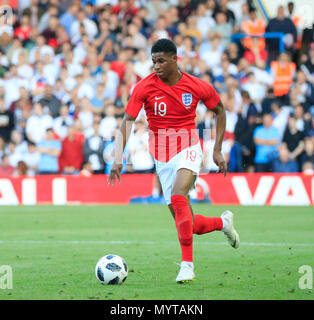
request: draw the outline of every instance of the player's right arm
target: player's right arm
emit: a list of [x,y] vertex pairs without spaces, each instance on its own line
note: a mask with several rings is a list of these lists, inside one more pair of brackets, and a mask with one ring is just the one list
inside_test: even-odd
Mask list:
[[140,81],[135,87],[128,103],[126,109],[120,128],[116,137],[116,146],[113,167],[112,167],[108,181],[108,184],[115,184],[115,180],[117,177],[120,183],[120,174],[122,169],[123,159],[123,153],[131,132],[133,124],[136,118],[144,103],[145,98],[144,93],[143,86]]

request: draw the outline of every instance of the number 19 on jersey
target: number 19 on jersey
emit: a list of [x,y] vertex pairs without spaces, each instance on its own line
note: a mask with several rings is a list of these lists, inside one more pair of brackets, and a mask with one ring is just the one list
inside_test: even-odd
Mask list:
[[157,115],[162,116],[162,117],[166,115],[167,111],[167,107],[166,103],[162,102],[158,103],[157,100],[154,104],[154,114]]

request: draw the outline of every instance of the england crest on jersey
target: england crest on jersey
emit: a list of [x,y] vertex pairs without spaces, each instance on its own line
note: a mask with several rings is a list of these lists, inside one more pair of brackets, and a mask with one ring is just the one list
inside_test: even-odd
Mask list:
[[185,106],[189,106],[191,105],[193,100],[192,95],[191,93],[183,93],[182,96],[182,101]]

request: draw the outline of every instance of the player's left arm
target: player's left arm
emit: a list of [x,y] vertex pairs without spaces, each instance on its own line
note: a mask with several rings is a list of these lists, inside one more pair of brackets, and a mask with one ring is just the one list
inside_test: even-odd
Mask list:
[[216,139],[214,147],[213,158],[213,159],[215,163],[219,168],[219,172],[223,172],[225,177],[227,173],[227,166],[222,153],[222,145],[224,137],[226,126],[226,116],[225,109],[221,101],[220,101],[215,108],[211,109],[216,115]]

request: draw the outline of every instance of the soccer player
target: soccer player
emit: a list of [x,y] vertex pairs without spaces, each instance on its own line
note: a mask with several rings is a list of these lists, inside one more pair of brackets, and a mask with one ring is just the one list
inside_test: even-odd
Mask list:
[[213,159],[219,168],[219,172],[226,174],[227,170],[225,161],[221,152],[222,143],[225,131],[226,119],[224,108],[218,94],[212,86],[204,81],[179,70],[177,63],[177,48],[171,40],[165,39],[160,39],[153,46],[151,50],[152,59],[155,72],[140,81],[134,88],[126,109],[117,140],[114,163],[107,183],[114,184],[117,177],[120,182],[120,174],[122,167],[122,154],[129,137],[133,123],[137,117],[143,105],[149,126],[149,148],[154,159],[157,173],[159,177],[165,199],[174,218],[182,253],[182,260],[180,270],[176,279],[178,283],[189,282],[195,278],[193,260],[193,234],[201,235],[216,230],[221,230],[226,236],[231,246],[237,248],[240,242],[239,236],[233,225],[233,215],[232,211],[226,211],[219,217],[206,217],[202,215],[193,213],[189,200],[189,192],[194,186],[196,178],[199,173],[202,159],[202,151],[198,135],[195,126],[196,108],[199,101],[203,102],[205,106],[216,114],[216,138],[213,155]]

